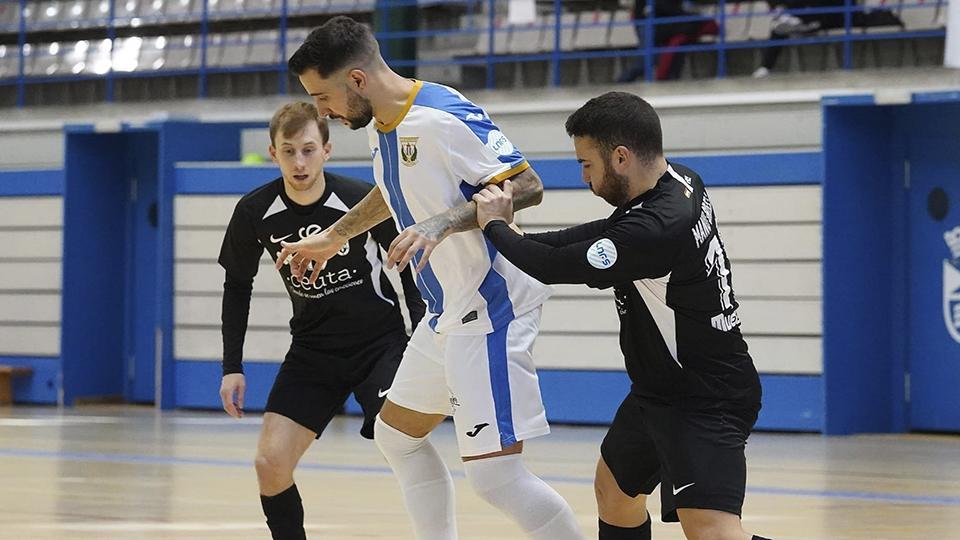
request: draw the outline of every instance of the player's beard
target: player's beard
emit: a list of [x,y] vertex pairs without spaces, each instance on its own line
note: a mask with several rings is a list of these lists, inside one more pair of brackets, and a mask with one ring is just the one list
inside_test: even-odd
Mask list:
[[345,118],[349,124],[350,129],[357,130],[365,127],[373,120],[373,112],[372,105],[369,99],[362,97],[348,89],[348,97],[347,104],[348,112]]
[[618,207],[628,202],[628,187],[629,181],[627,176],[619,174],[613,171],[611,160],[609,160],[605,167],[602,185],[598,187],[591,183],[591,188],[594,193],[602,198],[611,205]]

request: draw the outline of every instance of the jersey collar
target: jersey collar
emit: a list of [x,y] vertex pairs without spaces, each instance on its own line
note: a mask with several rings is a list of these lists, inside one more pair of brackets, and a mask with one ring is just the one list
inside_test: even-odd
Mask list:
[[414,80],[414,85],[401,112],[395,120],[389,124],[383,124],[378,121],[376,123],[377,130],[384,134],[394,130],[402,121],[409,111],[423,85],[423,81]]
[[673,167],[668,160],[668,169],[658,180],[654,187],[645,192],[617,208],[617,213],[624,213],[642,206],[645,202],[651,198],[662,189],[662,183],[666,180],[672,178],[669,167]]
[[324,205],[330,197],[333,191],[331,184],[332,174],[325,171],[323,171],[325,186],[324,191],[318,200],[311,204],[307,205],[301,205],[293,201],[286,193],[284,181],[282,177],[278,178],[279,184],[279,194],[282,200],[288,209],[299,215],[310,215],[318,208]]

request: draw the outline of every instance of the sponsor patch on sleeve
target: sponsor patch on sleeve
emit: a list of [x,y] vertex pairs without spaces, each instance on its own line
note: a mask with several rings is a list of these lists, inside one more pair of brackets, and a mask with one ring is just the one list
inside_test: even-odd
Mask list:
[[587,260],[590,265],[598,269],[606,269],[612,267],[615,263],[617,259],[617,250],[615,244],[609,239],[604,238],[599,240],[590,246],[587,251]]
[[491,130],[487,136],[486,146],[501,156],[508,156],[514,152],[515,148],[506,136],[501,132],[497,130]]

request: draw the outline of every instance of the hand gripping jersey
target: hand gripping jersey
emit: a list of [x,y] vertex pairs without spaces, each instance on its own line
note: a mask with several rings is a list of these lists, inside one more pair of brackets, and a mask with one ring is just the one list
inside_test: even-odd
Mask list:
[[[367,127],[376,181],[400,228],[404,229],[467,202],[487,183],[496,183],[515,175],[530,167],[524,157],[492,122],[483,110],[449,87],[417,81],[402,114],[390,125],[374,123]],[[549,297],[550,288],[521,272],[500,255],[478,229],[451,235],[437,246],[424,270],[417,275],[417,284],[427,305],[429,325],[435,332],[458,335],[487,334],[506,325],[516,317],[536,308]],[[419,253],[413,263],[419,263]]]

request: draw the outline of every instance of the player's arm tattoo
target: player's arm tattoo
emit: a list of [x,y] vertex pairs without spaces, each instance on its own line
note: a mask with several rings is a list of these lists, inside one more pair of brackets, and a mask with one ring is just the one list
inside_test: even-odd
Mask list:
[[[432,217],[418,224],[426,234],[441,238],[449,234],[471,230],[478,228],[476,202],[470,201],[464,204]],[[513,185],[513,202],[515,211],[538,205],[543,200],[543,184],[537,173],[530,167],[515,176],[509,179]]]
[[389,208],[378,186],[375,186],[367,195],[348,212],[332,225],[332,228],[337,235],[346,239],[350,239],[370,229],[391,217]]

